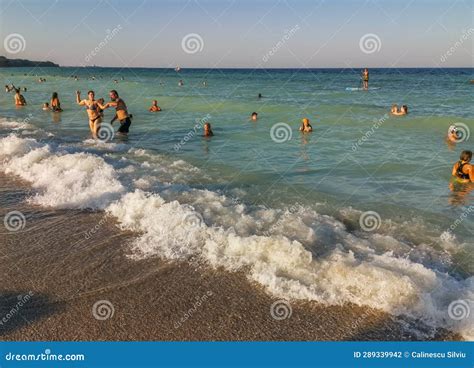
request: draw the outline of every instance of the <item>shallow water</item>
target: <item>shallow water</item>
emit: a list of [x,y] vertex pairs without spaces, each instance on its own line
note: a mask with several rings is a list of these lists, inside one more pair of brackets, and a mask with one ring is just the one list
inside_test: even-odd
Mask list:
[[[444,138],[450,124],[461,123],[473,130],[472,84],[473,69],[426,70],[422,69],[371,70],[371,92],[346,91],[346,87],[359,87],[358,70],[183,70],[178,74],[172,70],[63,68],[46,70],[4,69],[0,71],[5,83],[28,87],[26,108],[14,109],[12,95],[4,93],[0,96],[0,154],[3,170],[30,181],[37,192],[30,200],[43,206],[101,209],[116,217],[124,229],[138,230],[144,235],[135,241],[134,257],[158,256],[175,259],[198,255],[214,266],[249,269],[249,277],[277,295],[336,304],[348,302],[376,307],[394,314],[406,314],[427,320],[434,326],[450,327],[471,338],[473,326],[446,318],[448,306],[454,300],[473,300],[473,196],[468,187],[456,185],[450,189],[450,170],[462,149],[472,149],[472,139],[448,146]],[[95,89],[97,97],[105,97],[112,87],[118,90],[134,116],[131,132],[126,139],[116,136],[112,142],[104,143],[90,139],[85,111],[74,104],[74,90]],[[59,93],[64,113],[54,114],[40,110],[54,89]],[[406,117],[390,117],[386,114],[392,103],[407,104],[411,114]],[[309,117],[315,132],[303,135],[297,131],[300,118]],[[203,118],[212,123],[215,136],[208,140],[201,137]],[[157,99],[163,111],[154,115],[146,111],[152,99]],[[248,121],[252,110],[260,114],[258,122]],[[365,212],[370,211],[365,228],[360,222]],[[35,73],[47,79],[46,83],[36,83]],[[106,122],[114,113],[106,110]],[[272,127],[283,127],[272,135]],[[79,82],[68,76],[79,75]],[[176,85],[181,78],[185,86]],[[98,80],[87,80],[93,74]]]

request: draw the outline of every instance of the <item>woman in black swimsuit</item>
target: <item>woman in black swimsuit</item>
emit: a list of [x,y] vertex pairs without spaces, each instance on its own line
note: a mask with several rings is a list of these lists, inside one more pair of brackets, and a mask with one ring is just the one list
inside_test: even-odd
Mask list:
[[462,182],[474,182],[474,171],[470,162],[472,158],[472,151],[465,150],[461,152],[460,159],[458,162],[454,164],[452,171],[452,175]]

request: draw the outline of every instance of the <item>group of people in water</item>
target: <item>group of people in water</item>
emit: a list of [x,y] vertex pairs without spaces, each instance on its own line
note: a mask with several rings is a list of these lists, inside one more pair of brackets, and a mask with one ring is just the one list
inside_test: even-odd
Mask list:
[[[132,120],[132,116],[128,111],[125,101],[121,98],[116,90],[111,90],[109,93],[110,101],[106,103],[103,98],[95,99],[95,93],[91,89],[87,94],[87,98],[82,99],[80,91],[76,91],[76,103],[81,106],[84,106],[88,115],[89,127],[93,137],[98,138],[101,125],[104,118],[104,110],[111,108],[115,108],[115,114],[113,118],[110,122],[112,125],[117,119],[121,125],[118,129],[119,134],[128,134]],[[474,169],[470,162],[472,159],[472,152],[466,150],[461,153],[459,161],[455,163],[452,169],[452,174],[458,181],[474,183]],[[50,102],[43,103],[43,110],[47,111],[58,112],[63,111],[59,100],[58,92],[54,92],[51,97]],[[15,106],[23,106],[27,105],[26,99],[21,93],[21,89],[12,84],[4,86],[6,92],[15,92]],[[399,116],[408,114],[408,108],[405,104],[400,107],[394,104],[391,108],[390,115]],[[313,131],[312,126],[308,118],[302,118],[299,131],[303,133],[309,133]],[[203,137],[210,137],[214,135],[210,122],[206,122],[203,126]],[[364,90],[368,90],[369,72],[366,67],[361,75]],[[458,138],[455,126],[451,126],[448,131],[448,139],[452,142],[456,142]],[[149,112],[158,112],[162,111],[157,100],[153,100]],[[258,112],[253,112],[249,119],[256,122],[258,118]],[[179,86],[184,85],[183,80],[179,80]],[[258,99],[264,97],[259,92]],[[45,81],[45,78],[40,78],[41,82]],[[23,91],[28,90],[23,87]]]

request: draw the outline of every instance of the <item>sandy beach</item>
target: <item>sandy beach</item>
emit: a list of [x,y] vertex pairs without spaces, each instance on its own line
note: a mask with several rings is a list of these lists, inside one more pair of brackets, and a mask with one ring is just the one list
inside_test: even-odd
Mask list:
[[[249,282],[243,274],[212,269],[195,261],[185,262],[166,262],[158,258],[135,260],[129,258],[129,244],[137,234],[120,230],[112,218],[104,219],[103,212],[67,210],[51,210],[28,204],[24,200],[32,194],[27,184],[14,178],[0,175],[1,214],[18,209],[27,217],[24,230],[3,234],[0,243],[2,262],[0,273],[3,283],[0,314],[10,316],[8,321],[0,325],[0,335],[3,340],[212,340],[413,340],[417,338],[406,331],[406,323],[394,320],[390,315],[373,309],[347,304],[343,306],[325,306],[312,302],[290,301],[291,316],[286,310],[283,319],[272,318],[272,304],[279,299],[270,296],[258,285]],[[437,340],[459,340],[459,336],[440,330],[433,338]],[[99,316],[93,314],[94,304],[102,301],[110,302],[108,310],[96,311]],[[17,312],[12,312],[21,300],[25,300]],[[96,225],[100,225],[100,231],[94,231]]]

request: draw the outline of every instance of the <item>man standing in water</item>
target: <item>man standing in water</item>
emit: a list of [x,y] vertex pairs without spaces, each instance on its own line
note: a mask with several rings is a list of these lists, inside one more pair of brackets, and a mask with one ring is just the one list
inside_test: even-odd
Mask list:
[[116,111],[116,117],[112,120],[118,119],[120,123],[120,128],[119,126],[118,132],[125,135],[128,134],[131,123],[130,116],[128,113],[127,108],[125,103],[119,96],[117,90],[111,90],[109,94],[111,101],[103,106],[104,109],[110,107],[115,107]]
[[369,76],[369,72],[367,68],[365,68],[362,73],[363,87],[364,90],[368,90]]

